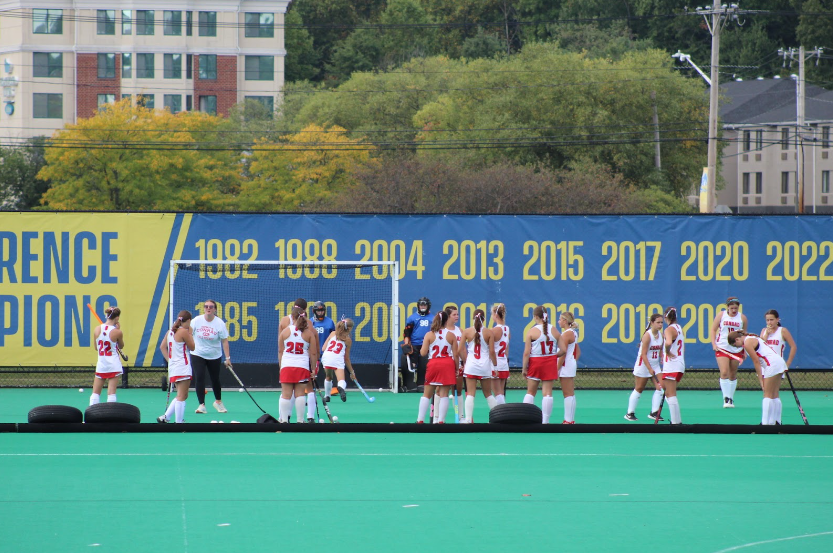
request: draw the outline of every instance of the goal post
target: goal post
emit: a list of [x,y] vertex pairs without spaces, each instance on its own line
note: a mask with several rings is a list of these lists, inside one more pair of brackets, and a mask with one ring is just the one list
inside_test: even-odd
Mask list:
[[398,391],[400,314],[401,308],[398,297],[399,265],[397,261],[372,262],[342,261],[242,261],[171,260],[170,265],[169,306],[169,325],[173,324],[180,310],[188,310],[194,317],[204,313],[204,302],[211,299],[217,303],[217,315],[225,322],[228,329],[231,355],[235,365],[249,365],[263,371],[273,371],[271,382],[276,382],[278,356],[277,345],[279,321],[291,312],[297,298],[304,298],[308,304],[307,313],[312,321],[312,304],[317,301],[323,302],[327,309],[326,315],[336,323],[343,317],[353,319],[351,361],[363,386]]

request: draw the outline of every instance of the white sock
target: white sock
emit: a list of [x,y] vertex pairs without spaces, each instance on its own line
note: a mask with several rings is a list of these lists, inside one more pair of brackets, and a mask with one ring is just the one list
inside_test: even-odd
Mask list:
[[564,410],[565,416],[564,420],[568,422],[574,422],[575,418],[576,403],[576,399],[574,395],[564,398]]
[[504,394],[499,394],[495,396],[496,403],[499,404],[504,404],[506,403]]
[[311,418],[315,421],[315,416],[317,404],[314,392],[312,392],[307,395],[307,418]]
[[465,401],[465,411],[467,414],[466,421],[470,423],[473,422],[473,416],[475,400],[475,396],[471,395],[467,395]]
[[663,393],[661,390],[655,390],[652,396],[651,408],[651,412],[653,413],[657,412],[662,401]]
[[738,383],[737,379],[733,380],[729,380],[729,390],[730,394],[728,397],[731,399],[733,399]]
[[444,422],[449,406],[449,397],[444,397],[440,398],[438,411],[439,411],[439,422]]
[[282,396],[279,400],[279,422],[287,422],[291,414],[292,399],[284,399]]
[[629,397],[627,412],[629,414],[635,413],[638,405],[639,400],[642,394],[635,389],[631,393]]
[[117,402],[117,394],[108,394],[107,402]]
[[296,396],[295,395],[294,388],[293,390],[290,399],[290,401],[294,402]]
[[731,393],[730,388],[729,381],[730,380],[721,378],[719,381],[720,383],[720,387],[724,398],[729,398]]
[[489,410],[493,409],[498,403],[496,399],[493,395],[489,395],[491,396],[486,397],[486,401],[489,408]]
[[426,414],[427,414],[429,406],[431,402],[430,398],[423,396],[420,399],[418,410],[418,415],[417,422],[424,422]]
[[173,403],[175,404],[175,423],[184,423],[184,416],[186,401],[175,400]]
[[324,380],[324,385],[325,397],[330,396],[333,385],[332,381],[328,380]]
[[100,394],[92,393],[90,397],[90,400],[89,405],[91,406],[100,403]]
[[782,405],[780,398],[774,398],[773,402],[774,406],[774,422],[781,423]]
[[439,409],[440,397],[436,394],[433,396],[432,421],[435,425],[439,420]]
[[177,401],[175,397],[174,399],[168,406],[166,410],[165,415],[166,420],[170,421],[173,418]]
[[543,424],[549,424],[553,408],[554,401],[552,396],[544,396],[542,399],[542,410],[543,414],[542,421]]
[[459,402],[459,406],[460,412],[459,416],[461,420],[468,419],[467,415],[466,404],[466,399],[468,396],[464,393],[463,393]]
[[772,398],[763,398],[762,405],[762,425],[770,425],[770,416],[772,408]]
[[523,402],[524,403],[534,404],[534,397],[536,397],[532,395],[527,393],[524,397]]
[[298,424],[299,423],[305,422],[306,395],[302,395],[295,398],[295,408],[297,420]]
[[344,390],[346,390],[347,386],[346,380],[339,380],[337,385],[343,389]]
[[666,402],[668,403],[670,414],[672,424],[677,424],[681,423],[681,416],[679,403],[677,397],[673,396],[674,397],[667,397]]

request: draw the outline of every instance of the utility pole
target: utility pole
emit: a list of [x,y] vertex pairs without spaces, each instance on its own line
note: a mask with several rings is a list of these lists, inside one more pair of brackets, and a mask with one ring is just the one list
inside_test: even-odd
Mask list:
[[656,99],[656,91],[651,91],[651,97],[653,109],[653,119],[655,139],[655,166],[657,170],[661,171],[661,157],[660,136],[658,114],[658,109]]

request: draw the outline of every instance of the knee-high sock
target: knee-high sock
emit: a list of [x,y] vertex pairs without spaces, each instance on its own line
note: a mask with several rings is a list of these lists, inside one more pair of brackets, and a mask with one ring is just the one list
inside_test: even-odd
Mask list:
[[544,396],[542,399],[542,414],[543,412],[542,421],[543,424],[549,424],[553,408],[554,401],[552,396]]
[[439,408],[440,398],[438,394],[433,395],[433,403],[432,405],[433,409],[432,411],[433,415],[432,420],[433,418],[433,423],[437,423],[439,420]]
[[575,420],[576,400],[575,395],[564,397],[564,419],[568,422],[574,422]]
[[301,423],[306,421],[305,413],[306,399],[307,399],[306,395],[302,395],[295,398],[295,408],[296,412],[297,422]]
[[527,393],[524,397],[523,402],[524,403],[534,404],[534,397],[536,397],[532,395]]
[[117,394],[108,394],[107,402],[117,402]]
[[655,390],[652,396],[652,401],[651,412],[654,413],[658,411],[660,404],[662,400],[663,392],[660,390]]
[[444,424],[445,419],[449,406],[449,397],[444,397],[440,398],[439,405],[437,410],[439,413],[439,418],[438,422],[443,422]]
[[464,391],[460,398],[459,405],[459,411],[460,409],[459,417],[462,421],[464,419],[468,420],[471,418],[467,416],[466,403],[467,393],[466,395]]
[[635,413],[638,405],[639,400],[642,394],[635,389],[631,393],[629,397],[627,412],[628,414]]
[[498,403],[495,397],[496,396],[491,395],[485,398],[488,406],[490,410],[495,407]]
[[315,394],[314,392],[310,392],[307,396],[307,419],[311,418],[315,421],[316,408],[317,404]]
[[677,396],[667,397],[666,402],[668,403],[670,414],[672,424],[677,424],[681,423],[681,415],[680,408]]
[[729,390],[730,394],[728,397],[731,399],[733,399],[738,383],[737,379],[733,380],[729,380]]
[[427,414],[429,406],[431,402],[430,398],[423,396],[420,399],[418,410],[418,415],[417,422],[424,422],[426,414]]
[[90,400],[89,405],[91,406],[100,403],[100,394],[92,393],[90,397]]
[[721,390],[724,398],[728,398],[731,397],[730,380],[721,378],[719,381]]
[[465,411],[467,415],[466,422],[473,423],[473,417],[475,401],[475,396],[471,395],[467,395],[465,401]]
[[174,416],[177,400],[175,397],[174,400],[170,402],[166,410],[165,415],[166,420],[171,421]]
[[773,402],[774,406],[774,422],[781,423],[782,405],[781,401],[779,396],[779,398],[774,398]]
[[506,403],[504,394],[499,394],[495,396],[496,403],[499,404],[504,404]]
[[346,380],[339,380],[337,384],[337,386],[343,389],[344,390],[346,390],[347,386]]
[[279,400],[279,418],[280,422],[287,422],[291,414],[292,404],[292,400],[281,397]]
[[325,397],[329,396],[331,392],[333,386],[333,382],[330,380],[326,380],[325,379],[324,384]]
[[764,397],[762,401],[762,425],[770,425],[772,406],[772,399]]
[[177,400],[174,403],[176,404],[175,409],[175,423],[184,423],[184,415],[186,402]]

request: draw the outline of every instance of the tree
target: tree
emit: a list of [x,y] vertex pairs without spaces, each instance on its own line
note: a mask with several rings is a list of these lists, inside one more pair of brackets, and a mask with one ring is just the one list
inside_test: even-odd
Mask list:
[[35,208],[40,205],[40,198],[49,186],[49,182],[37,179],[37,174],[45,164],[44,153],[44,137],[39,137],[26,141],[24,145],[13,147],[0,147],[0,210],[23,210]]
[[464,40],[461,50],[462,57],[467,59],[486,58],[492,58],[503,50],[500,40],[492,34],[486,33],[482,28],[478,28],[476,35]]
[[299,11],[291,8],[295,5],[291,4],[285,16],[285,48],[286,54],[284,62],[285,82],[315,79],[319,72],[320,53],[315,50],[313,37],[305,27],[302,17]]
[[51,181],[52,185],[42,198],[43,205],[49,209],[68,210],[215,210],[224,208],[224,195],[234,193],[238,185],[239,166],[235,162],[237,152],[230,152],[224,138],[217,133],[221,119],[199,112],[172,114],[168,111],[157,111],[134,105],[127,99],[103,108],[94,117],[80,120],[55,133],[46,154],[47,165],[39,172],[38,178]]

